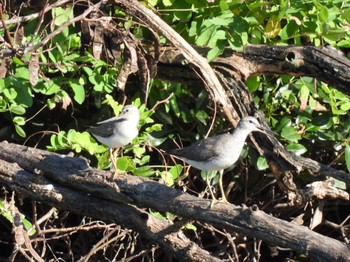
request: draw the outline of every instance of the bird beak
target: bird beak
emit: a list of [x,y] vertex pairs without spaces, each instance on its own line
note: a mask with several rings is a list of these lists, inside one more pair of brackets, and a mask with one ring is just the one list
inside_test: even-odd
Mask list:
[[264,129],[261,127],[259,127],[257,131],[271,137],[274,137],[276,135],[273,131],[265,129]]

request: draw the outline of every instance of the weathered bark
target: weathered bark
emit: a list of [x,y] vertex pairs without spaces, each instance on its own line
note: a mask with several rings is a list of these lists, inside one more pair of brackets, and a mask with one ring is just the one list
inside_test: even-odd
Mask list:
[[[50,206],[54,206],[60,209],[106,221],[114,222],[136,231],[149,240],[158,244],[170,252],[175,257],[180,260],[197,261],[222,261],[214,257],[187,238],[180,229],[165,220],[159,219],[139,209],[127,204],[134,202],[133,198],[128,197],[128,192],[121,193],[114,182],[107,182],[100,176],[102,172],[89,168],[83,159],[67,157],[35,149],[13,146],[2,141],[1,146],[9,149],[4,155],[0,156],[0,184],[16,192],[22,197],[29,198]],[[25,151],[24,155],[20,156],[21,167],[5,156],[10,151],[17,157]],[[37,161],[41,162],[41,167],[35,168]],[[134,185],[143,183],[140,181],[131,181]],[[94,171],[100,174],[95,176]],[[133,187],[130,183],[129,190]],[[51,169],[51,173],[46,172]]]
[[[0,154],[1,164],[1,183],[25,196],[74,212],[117,222],[141,232],[150,239],[172,250],[181,258],[182,254],[192,259],[190,246],[195,248],[198,259],[212,259],[202,250],[186,240],[182,242],[175,236],[168,247],[166,238],[174,236],[159,233],[165,229],[172,230],[168,223],[157,228],[157,222],[150,215],[145,223],[143,219],[144,213],[138,209],[124,204],[134,204],[140,207],[148,207],[163,211],[168,211],[188,219],[194,219],[263,240],[271,245],[289,247],[298,252],[307,254],[318,260],[331,261],[336,259],[346,261],[349,257],[349,250],[338,241],[322,236],[304,228],[269,216],[260,211],[226,205],[218,205],[209,210],[210,201],[195,198],[153,182],[134,177],[124,176],[118,177],[116,183],[99,179],[98,176],[105,176],[104,172],[90,169],[83,160],[65,157],[61,160],[57,155],[29,148],[27,153],[23,147],[1,144],[3,150]],[[158,77],[190,83],[203,83],[215,102],[221,106],[226,116],[234,126],[238,120],[237,115],[255,115],[267,127],[263,114],[257,110],[247,89],[243,83],[250,75],[272,74],[308,75],[329,83],[346,93],[350,93],[347,88],[349,84],[349,61],[337,53],[324,48],[305,47],[247,46],[242,53],[227,50],[221,57],[215,59],[211,64],[215,71],[209,66],[206,60],[202,57],[157,16],[136,1],[124,0],[111,0],[109,4],[117,4],[129,14],[141,20],[156,32],[165,35],[176,47],[166,47],[165,52],[158,51],[154,53],[162,53],[158,65]],[[312,160],[296,156],[284,150],[275,137],[268,141],[257,135],[251,138],[259,152],[266,157],[279,185],[294,203],[299,204],[307,201],[294,182],[294,177],[304,170],[315,176],[322,175],[331,176],[350,184],[350,176],[341,171],[336,170]],[[41,46],[51,37],[46,37],[40,45],[28,47],[27,51]],[[125,221],[125,212],[136,219]],[[101,1],[90,9],[97,9]],[[89,12],[86,13],[75,21],[87,16]],[[19,167],[9,162],[20,163]],[[54,186],[53,190],[49,188],[50,183]],[[12,52],[2,52],[12,56]],[[164,73],[173,73],[169,77]],[[18,154],[17,149],[24,155]],[[161,236],[157,239],[154,234]],[[199,79],[196,72],[202,77]],[[118,213],[119,208],[123,213]]]
[[[41,150],[18,145],[0,142],[0,184],[18,192],[23,196],[51,205],[77,213],[109,220],[137,230],[146,237],[175,252],[180,257],[184,255],[195,262],[204,259],[213,259],[204,251],[186,239],[180,241],[176,224],[174,227],[175,233],[168,224],[148,215],[137,208],[150,208],[163,212],[170,212],[185,219],[201,221],[222,228],[262,240],[271,245],[289,248],[319,261],[348,261],[350,257],[350,248],[334,239],[321,235],[301,226],[275,218],[255,208],[240,207],[229,204],[218,204],[210,209],[211,201],[198,198],[150,180],[130,175],[120,175],[114,181],[102,179],[107,176],[111,177],[110,173],[90,168],[85,160],[56,154]],[[132,204],[138,207],[134,207],[127,204]]]
[[[246,45],[242,52],[238,51],[234,51],[228,48],[224,52],[220,57],[215,58],[210,64],[214,69],[219,68],[227,72],[230,77],[244,82],[250,77],[256,75],[281,75],[304,76],[309,76],[324,82],[330,85],[344,93],[350,95],[350,61],[341,52],[330,47],[296,46],[278,46],[256,45]],[[180,82],[187,83],[191,81],[197,85],[203,84],[193,70],[189,70],[189,66],[185,62],[185,58],[182,54],[181,50],[170,46],[166,46],[161,48],[160,52],[162,55],[159,60],[157,77],[169,81],[176,79]],[[196,51],[204,57],[210,49],[206,48],[195,47]],[[151,51],[152,47],[145,46]]]

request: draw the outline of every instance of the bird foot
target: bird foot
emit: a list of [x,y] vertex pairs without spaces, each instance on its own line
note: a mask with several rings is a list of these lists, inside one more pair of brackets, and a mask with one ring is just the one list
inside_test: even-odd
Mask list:
[[123,172],[121,172],[117,169],[116,169],[113,176],[113,180],[115,180],[117,176],[121,174]]
[[218,203],[219,203],[219,200],[215,198],[213,199],[212,200],[210,206],[210,208],[213,208],[213,206]]
[[227,197],[222,197],[224,198],[216,199],[218,198],[213,198],[211,203],[210,208],[211,208],[218,203],[226,204],[230,204],[230,202],[225,198]]
[[222,198],[217,201],[224,204],[230,204],[230,203],[225,196],[223,197]]

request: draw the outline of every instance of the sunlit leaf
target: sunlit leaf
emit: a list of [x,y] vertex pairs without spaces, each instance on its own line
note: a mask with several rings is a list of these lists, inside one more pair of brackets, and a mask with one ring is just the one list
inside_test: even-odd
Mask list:
[[296,142],[301,139],[301,136],[297,133],[295,128],[291,126],[287,126],[283,128],[281,134],[282,137],[291,142]]
[[345,161],[347,168],[347,169],[350,174],[350,146],[346,144],[345,147]]
[[277,16],[274,15],[269,18],[269,19],[266,26],[265,33],[266,37],[271,38],[272,38],[276,37],[279,33],[281,29],[281,25],[280,21],[279,21]]
[[265,170],[269,167],[265,158],[260,156],[258,158],[257,165],[257,169],[260,170]]
[[82,104],[84,102],[85,98],[85,91],[84,87],[80,84],[78,80],[72,79],[70,79],[69,83],[74,92],[74,100],[80,104]]
[[287,150],[297,155],[301,155],[305,153],[306,151],[307,153],[307,149],[301,144],[291,143],[293,144],[290,144],[286,146],[286,150]]
[[25,136],[26,138],[26,134],[23,128],[20,126],[16,124],[14,125],[15,127],[16,133],[20,136],[24,138]]

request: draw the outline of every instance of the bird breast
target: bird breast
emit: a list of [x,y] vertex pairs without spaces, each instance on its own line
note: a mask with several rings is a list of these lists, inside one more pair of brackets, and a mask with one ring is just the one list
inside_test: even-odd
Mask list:
[[136,125],[131,121],[125,121],[121,123],[120,124],[117,129],[118,129],[116,133],[119,134],[113,140],[116,144],[119,143],[119,145],[115,147],[120,147],[125,145],[129,143],[138,135],[138,131],[137,124]]

